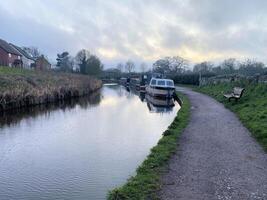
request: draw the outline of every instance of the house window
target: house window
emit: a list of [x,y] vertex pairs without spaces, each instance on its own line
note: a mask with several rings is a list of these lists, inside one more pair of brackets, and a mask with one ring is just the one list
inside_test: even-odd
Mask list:
[[20,56],[18,56],[18,59],[20,59]]
[[11,54],[10,53],[8,54],[9,58],[11,58]]

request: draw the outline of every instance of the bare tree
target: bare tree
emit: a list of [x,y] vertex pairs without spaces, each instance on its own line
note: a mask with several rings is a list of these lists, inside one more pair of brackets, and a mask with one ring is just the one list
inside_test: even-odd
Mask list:
[[82,49],[77,54],[75,58],[80,68],[80,73],[85,74],[93,75],[95,76],[99,75],[102,71],[104,67],[104,65],[102,64],[100,59],[95,55],[90,54],[90,53],[88,50]]
[[41,53],[37,47],[23,47],[21,48],[33,57],[33,58],[37,58],[41,56]]
[[79,51],[76,56],[75,59],[78,64],[80,68],[80,73],[84,74],[86,73],[87,61],[88,60],[90,56],[90,52],[87,50],[83,49]]
[[166,59],[161,59],[157,60],[154,64],[153,62],[153,72],[165,74],[165,73],[169,73],[170,71],[170,64],[168,60]]
[[247,59],[247,60],[239,64],[239,70],[238,68],[239,73],[244,74],[242,75],[250,76],[258,74],[264,74],[266,69],[266,67],[264,63],[256,61],[256,60]]
[[116,67],[120,72],[123,72],[124,65],[122,64],[124,63],[118,63]]
[[225,60],[224,60],[222,64],[221,63],[221,67],[224,72],[225,73],[229,74],[234,73],[234,72],[237,67],[237,62],[235,58],[230,58]]
[[143,62],[143,64],[142,62],[140,66],[141,72],[143,72],[144,73],[147,69],[147,64]]
[[185,72],[188,66],[188,60],[185,59],[179,56],[175,56],[175,57],[168,58],[168,59],[170,63],[170,68],[172,73],[176,73],[180,74]]
[[153,71],[159,73],[167,74],[172,73],[178,74],[183,73],[185,72],[188,66],[188,61],[185,59],[181,57],[177,56],[173,57],[166,57],[162,59],[156,61],[153,65]]
[[207,61],[200,63],[199,63],[194,66],[193,71],[194,72],[198,72],[199,74],[199,72],[203,73],[207,73],[212,71],[213,65],[211,62],[205,62]]
[[125,71],[129,73],[133,72],[135,68],[135,65],[133,61],[129,60],[128,60],[125,65]]

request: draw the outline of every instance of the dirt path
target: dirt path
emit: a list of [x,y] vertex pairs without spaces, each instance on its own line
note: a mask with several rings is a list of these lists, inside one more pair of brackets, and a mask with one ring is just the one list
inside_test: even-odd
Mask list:
[[221,199],[245,200],[249,199],[267,199],[267,155],[257,143],[250,135],[249,131],[242,125],[236,116],[222,105],[213,99],[203,94],[197,93],[185,88],[176,88],[188,96],[191,102],[191,121],[180,138],[178,150],[169,163],[169,171],[162,179],[163,185],[160,193],[160,197],[165,200],[174,199],[192,200]]

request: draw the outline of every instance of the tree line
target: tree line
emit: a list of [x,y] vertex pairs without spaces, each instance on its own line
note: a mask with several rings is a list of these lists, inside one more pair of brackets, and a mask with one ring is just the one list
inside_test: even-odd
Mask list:
[[156,72],[166,74],[166,75],[171,74],[188,74],[192,73],[211,74],[217,75],[230,74],[240,74],[248,76],[252,76],[256,74],[262,74],[266,73],[266,68],[265,63],[254,60],[248,59],[244,61],[239,61],[234,58],[225,59],[225,60],[217,64],[207,61],[195,64],[191,70],[189,66],[189,61],[181,57],[177,56],[175,57],[168,57],[161,59],[157,60],[153,65],[153,71]]
[[[265,64],[256,60],[248,59],[244,61],[240,61],[234,58],[225,59],[225,60],[219,63],[215,63],[208,61],[197,63],[192,66],[188,60],[183,58],[179,56],[175,56],[171,57],[167,57],[161,58],[155,61],[152,65],[152,71],[146,63],[142,62],[139,66],[139,73],[146,73],[149,71],[156,73],[160,73],[165,75],[165,76],[181,82],[181,83],[198,84],[199,76],[206,77],[214,76],[218,75],[239,74],[247,76],[252,76],[258,74],[267,74],[267,69]],[[131,60],[127,60],[125,63],[121,62],[117,64],[115,68],[111,68],[104,70],[103,67],[104,67],[100,59],[95,55],[91,54],[88,50],[82,49],[73,58],[67,51],[57,54],[57,67],[60,71],[69,72],[78,72],[82,74],[86,74],[90,75],[99,76],[100,74],[106,76],[114,76],[118,77],[127,74],[137,74],[136,69],[136,64]]]
[[82,49],[77,53],[75,57],[73,57],[68,53],[70,52],[65,51],[61,53],[57,54],[57,63],[56,65],[58,70],[65,72],[74,72],[83,74],[96,76],[100,75],[103,70],[104,66],[99,58],[95,55],[91,54],[88,50],[84,49]]
[[[200,74],[204,76],[207,75],[216,75],[237,74],[241,74],[247,76],[252,76],[256,74],[266,74],[267,70],[266,66],[263,62],[255,61],[257,60],[248,59],[244,61],[238,61],[237,59],[233,58],[226,59],[221,62],[216,64],[208,61],[203,62],[194,64],[192,68],[189,61],[179,56],[172,57],[166,57],[155,61],[152,65],[152,72],[164,74],[167,76],[170,75],[193,74]],[[125,63],[118,63],[116,68],[110,69],[115,71],[127,73],[134,73],[136,66],[134,62],[129,60]],[[149,69],[146,63],[141,63],[139,67],[140,67],[141,72],[147,72]]]
[[[133,61],[129,60],[124,63],[121,62],[117,64],[116,68],[113,70],[116,70],[121,73],[131,73],[135,72],[136,66],[136,65]],[[139,67],[140,67],[141,72],[146,72],[148,68],[147,64],[143,62],[142,62]]]
[[179,56],[173,57],[167,57],[160,59],[153,63],[152,67],[154,72],[161,73],[170,78],[174,79],[175,82],[185,84],[199,84],[199,77],[208,77],[220,75],[232,75],[237,74],[246,76],[250,76],[267,74],[267,70],[266,66],[263,62],[255,61],[257,60],[248,59],[244,61],[240,61],[234,58],[225,59],[225,60],[221,62],[216,64],[212,62],[206,61],[199,63],[194,64],[192,68],[189,63],[189,61]]

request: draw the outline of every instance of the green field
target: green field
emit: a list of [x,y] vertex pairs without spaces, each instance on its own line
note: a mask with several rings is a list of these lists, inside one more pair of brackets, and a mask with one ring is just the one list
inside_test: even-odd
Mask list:
[[[235,113],[236,113],[242,122],[250,131],[257,141],[262,145],[265,150],[267,150],[267,84],[260,84],[238,83],[229,83],[227,84],[220,84],[200,87],[198,88],[195,87],[194,90],[207,94],[213,97]],[[245,88],[244,96],[237,102],[234,101],[228,102],[228,100],[223,97],[222,93],[229,91],[231,91],[234,86],[239,86]]]
[[108,200],[119,200],[128,199],[135,200],[154,199],[158,199],[156,194],[160,187],[160,176],[164,170],[166,164],[171,156],[176,150],[178,143],[178,139],[183,130],[187,125],[189,120],[190,110],[189,100],[183,95],[182,98],[184,103],[182,107],[178,112],[176,117],[172,123],[164,133],[164,136],[160,139],[158,143],[155,147],[151,149],[151,152],[146,159],[137,170],[137,174],[133,177],[129,179],[125,185],[119,188],[112,190],[108,195]]

